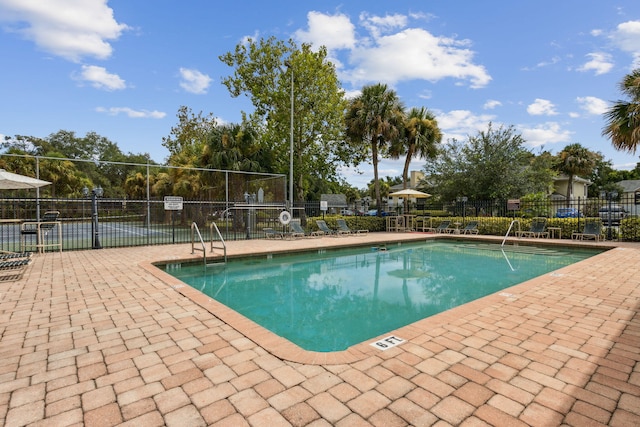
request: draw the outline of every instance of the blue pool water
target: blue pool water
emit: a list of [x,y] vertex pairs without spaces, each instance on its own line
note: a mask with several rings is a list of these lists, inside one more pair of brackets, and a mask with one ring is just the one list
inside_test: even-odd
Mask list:
[[232,260],[225,266],[204,268],[201,264],[167,268],[167,272],[268,329],[307,350],[320,351],[337,351],[425,318],[594,255],[599,251],[536,248],[524,246],[501,248],[495,245],[454,242],[429,242],[388,246],[383,251],[372,247],[323,251],[293,255],[267,256]]

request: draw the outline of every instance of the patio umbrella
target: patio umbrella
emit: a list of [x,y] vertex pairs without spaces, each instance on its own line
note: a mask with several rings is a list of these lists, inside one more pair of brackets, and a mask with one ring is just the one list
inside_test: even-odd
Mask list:
[[406,189],[391,193],[388,195],[393,197],[412,198],[426,198],[431,197],[431,194],[425,193],[417,190],[411,189]]
[[[394,197],[404,198],[408,201],[409,198],[426,198],[431,197],[431,194],[425,193],[417,190],[411,189],[405,189],[392,193],[388,195]],[[407,207],[406,203],[404,207]]]
[[50,182],[22,175],[9,172],[3,169],[0,169],[0,190],[32,189],[52,184]]

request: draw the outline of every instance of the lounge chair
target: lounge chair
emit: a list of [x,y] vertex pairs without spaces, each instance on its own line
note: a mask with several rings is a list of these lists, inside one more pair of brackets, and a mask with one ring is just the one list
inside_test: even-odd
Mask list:
[[58,246],[60,251],[62,251],[62,247],[61,230],[58,230],[58,241],[53,244],[45,244],[44,241],[47,234],[59,224],[58,220],[60,213],[59,211],[46,211],[40,221],[26,221],[21,224],[20,233],[21,234],[20,249],[22,251],[26,249],[26,236],[35,236],[36,243],[27,246],[34,247],[39,251],[43,253],[46,246]]
[[0,282],[18,280],[23,276],[24,272],[31,261],[31,252],[25,252],[15,253],[11,252],[2,252],[0,255]]
[[300,237],[319,237],[321,234],[315,231],[308,233],[303,229],[299,221],[291,221],[289,224],[291,231],[287,233],[285,233],[285,237],[297,238]]
[[345,233],[336,230],[330,229],[324,220],[316,220],[316,223],[318,227],[320,232],[324,235],[332,236],[345,235]]
[[267,239],[283,239],[284,236],[282,232],[276,231],[275,229],[271,228],[262,228],[265,233],[266,240]]
[[449,227],[452,221],[448,220],[442,220],[439,225],[435,227],[427,227],[423,228],[423,231],[430,231],[436,233],[449,233],[455,230]]
[[599,241],[602,235],[602,221],[599,219],[586,219],[584,228],[582,232],[572,232],[572,239],[582,240],[589,239],[594,239],[596,242]]
[[367,234],[369,230],[363,229],[353,230],[349,228],[344,219],[337,219],[336,222],[338,229],[338,231],[342,231],[346,234],[353,234],[358,235]]
[[538,238],[543,237],[549,238],[549,232],[545,231],[547,219],[540,217],[532,218],[532,222],[529,230],[524,231],[520,231],[516,233],[517,237],[534,237]]
[[469,221],[465,227],[460,230],[461,235],[462,234],[478,234],[478,221]]
[[32,252],[0,252],[0,262],[2,261],[6,261],[14,259],[27,258],[31,258],[32,254]]

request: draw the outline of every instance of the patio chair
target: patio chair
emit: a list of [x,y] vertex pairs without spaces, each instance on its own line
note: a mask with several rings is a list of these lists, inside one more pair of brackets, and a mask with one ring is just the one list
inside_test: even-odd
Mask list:
[[283,239],[284,236],[282,232],[276,231],[275,229],[271,228],[262,228],[265,233],[266,240],[267,239]]
[[346,234],[351,234],[360,235],[367,234],[369,230],[363,229],[353,230],[347,225],[345,220],[343,219],[338,219],[337,218],[336,223],[338,227],[338,231],[342,231]]
[[533,237],[537,238],[542,237],[549,237],[549,232],[545,230],[546,228],[547,218],[537,217],[532,219],[532,222],[529,230],[521,231],[517,232],[517,237]]
[[572,239],[581,240],[589,239],[593,239],[597,242],[599,241],[602,235],[602,221],[599,219],[586,219],[585,222],[584,228],[582,232],[572,232]]
[[423,231],[428,231],[436,233],[449,233],[453,231],[455,229],[449,228],[451,221],[449,220],[442,220],[439,225],[435,227],[429,227],[423,228]]
[[330,229],[324,220],[316,220],[316,223],[318,227],[320,232],[324,235],[332,236],[345,235],[345,233],[331,229]]
[[316,231],[312,231],[311,233],[307,233],[302,227],[299,221],[296,220],[289,223],[291,230],[290,232],[284,234],[285,237],[297,238],[300,237],[319,237],[320,233]]
[[[28,246],[37,248],[40,252],[44,252],[45,246],[58,246],[61,252],[62,248],[61,230],[58,231],[58,242],[50,245],[45,245],[44,240],[48,233],[56,227],[59,223],[58,219],[60,214],[60,211],[47,211],[39,221],[26,221],[21,224],[20,233],[21,234],[20,249],[22,252]],[[36,243],[28,245],[26,243],[27,236],[35,236]]]
[[461,235],[462,234],[478,234],[478,230],[477,225],[478,227],[478,221],[469,221],[465,227],[460,230]]

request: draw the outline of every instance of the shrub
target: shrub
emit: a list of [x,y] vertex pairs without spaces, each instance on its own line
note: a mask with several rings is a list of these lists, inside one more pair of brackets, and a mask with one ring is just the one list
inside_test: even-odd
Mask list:
[[636,217],[628,217],[621,220],[619,229],[620,231],[621,239],[627,241],[633,241],[635,242],[640,241],[640,218]]

